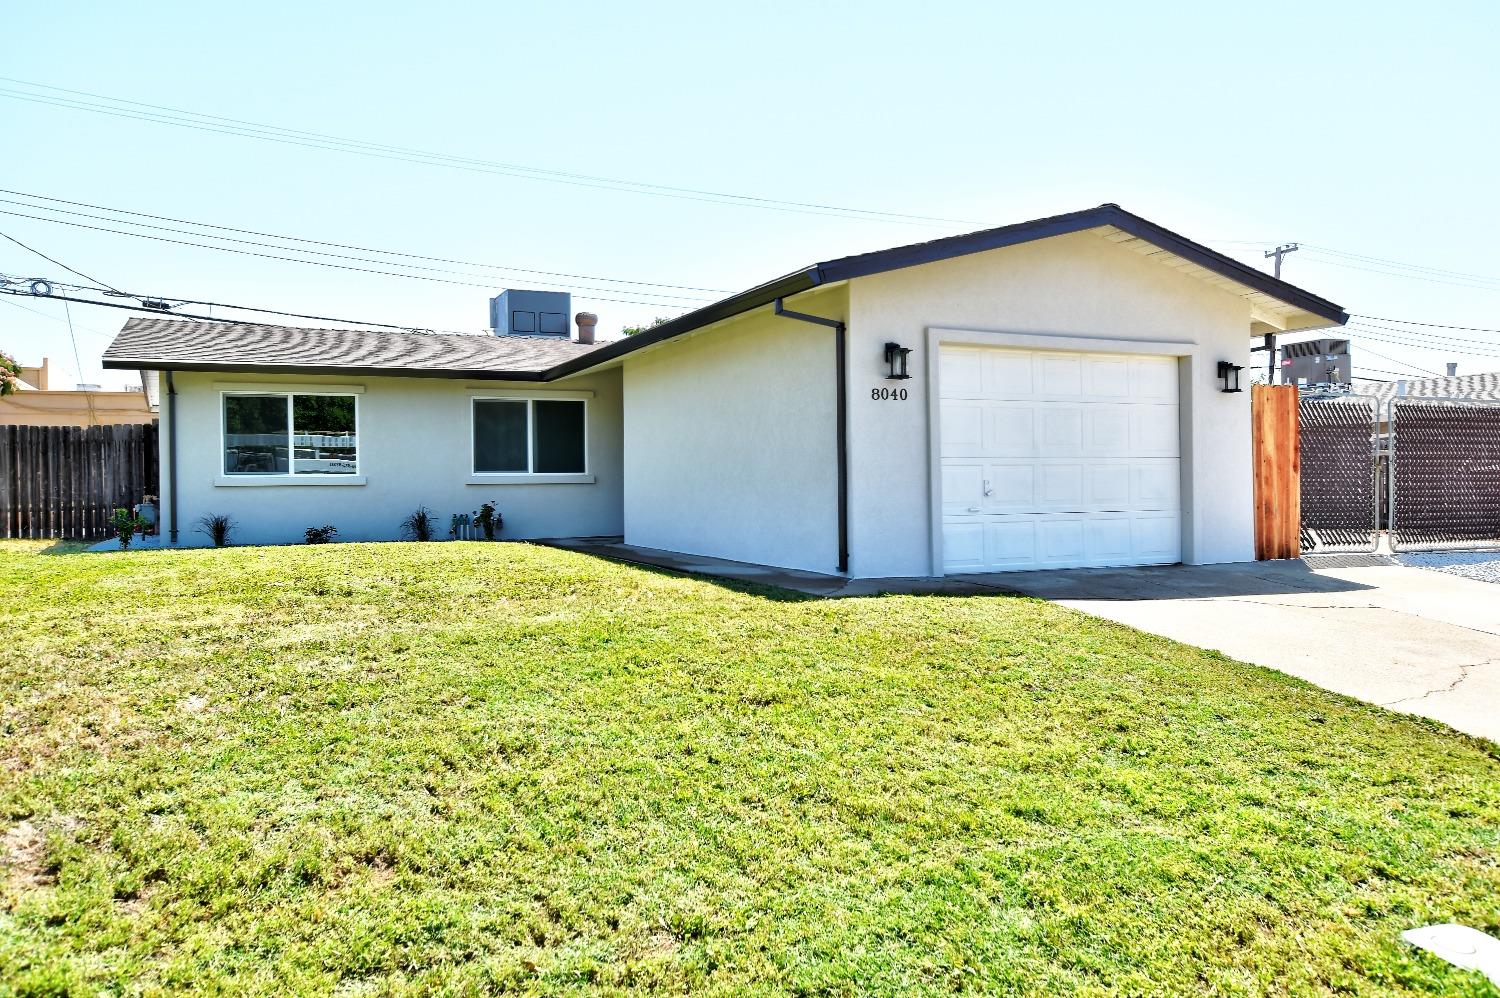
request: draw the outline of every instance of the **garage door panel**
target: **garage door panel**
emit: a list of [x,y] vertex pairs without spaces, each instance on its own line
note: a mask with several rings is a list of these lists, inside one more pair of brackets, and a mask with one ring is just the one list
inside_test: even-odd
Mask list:
[[1177,406],[1140,405],[1131,407],[1129,452],[1133,456],[1157,456],[1178,457],[1180,446],[1180,434]]
[[1180,461],[1177,359],[981,348],[944,349],[940,367],[944,561],[947,572],[1174,562],[1180,558]]

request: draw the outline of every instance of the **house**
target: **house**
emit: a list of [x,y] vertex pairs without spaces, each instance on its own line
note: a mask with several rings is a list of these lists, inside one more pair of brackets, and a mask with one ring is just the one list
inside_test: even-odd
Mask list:
[[1365,381],[1355,384],[1351,390],[1352,394],[1374,399],[1382,405],[1396,398],[1429,399],[1467,399],[1483,401],[1500,401],[1500,372],[1487,372],[1479,374],[1438,376],[1380,381]]
[[105,353],[106,368],[161,371],[163,406],[163,516],[175,543],[205,543],[191,526],[204,513],[232,514],[242,542],[295,542],[305,527],[331,521],[345,540],[394,538],[399,520],[421,503],[446,518],[495,499],[510,538],[621,535],[628,544],[795,569],[879,578],[1067,566],[1234,562],[1254,558],[1249,393],[1234,393],[1235,366],[1249,366],[1252,336],[1343,325],[1342,308],[1110,204],[1083,211],[814,264],[622,340],[592,344],[560,335],[477,336],[332,330],[149,319],[132,319]]
[[20,366],[18,391],[0,398],[0,424],[40,426],[85,426],[149,423],[158,419],[153,397],[156,381],[154,374],[143,372],[142,389],[105,390],[96,385],[77,385],[72,389],[53,388],[49,360],[45,357],[38,366]]

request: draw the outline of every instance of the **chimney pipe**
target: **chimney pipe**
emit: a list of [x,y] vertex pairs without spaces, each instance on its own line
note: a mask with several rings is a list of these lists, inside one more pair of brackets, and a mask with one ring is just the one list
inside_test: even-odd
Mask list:
[[598,315],[587,312],[578,312],[574,318],[577,325],[577,342],[581,344],[595,344],[595,330],[598,320]]
[[1457,362],[1448,362],[1446,366],[1447,377],[1457,377],[1457,369],[1458,365]]

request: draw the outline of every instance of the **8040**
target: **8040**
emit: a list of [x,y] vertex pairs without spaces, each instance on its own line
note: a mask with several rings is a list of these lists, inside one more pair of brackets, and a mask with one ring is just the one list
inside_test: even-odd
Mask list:
[[909,396],[906,388],[877,387],[871,389],[871,399],[877,401],[907,401]]

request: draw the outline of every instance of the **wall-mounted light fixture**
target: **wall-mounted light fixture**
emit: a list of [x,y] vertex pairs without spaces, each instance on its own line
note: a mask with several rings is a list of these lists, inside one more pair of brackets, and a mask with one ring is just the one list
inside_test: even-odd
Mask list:
[[1234,393],[1241,392],[1240,381],[1240,373],[1244,368],[1227,361],[1219,361],[1217,365],[1217,376],[1221,383],[1221,392],[1228,393]]
[[889,369],[887,380],[900,380],[909,379],[907,356],[911,353],[911,348],[905,348],[894,342],[887,342],[884,346],[884,357]]

